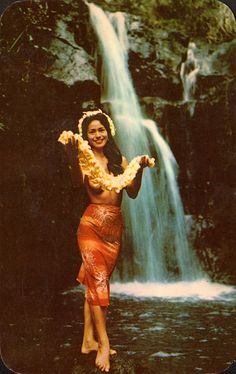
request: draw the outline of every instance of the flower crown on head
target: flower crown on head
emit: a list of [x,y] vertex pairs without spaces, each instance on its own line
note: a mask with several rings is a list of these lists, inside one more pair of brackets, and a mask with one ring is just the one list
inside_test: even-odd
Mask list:
[[98,114],[103,114],[107,119],[109,124],[110,132],[111,130],[111,134],[114,138],[115,132],[115,127],[113,122],[111,118],[105,113],[100,109],[99,110],[91,111],[89,111],[83,112],[83,116],[79,119],[78,126],[79,133],[82,137],[82,124],[85,118],[97,115]]

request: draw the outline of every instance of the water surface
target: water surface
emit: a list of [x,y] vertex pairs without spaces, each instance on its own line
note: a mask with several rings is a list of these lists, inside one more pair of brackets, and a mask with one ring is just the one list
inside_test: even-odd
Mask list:
[[[132,357],[164,374],[185,374],[194,373],[215,374],[226,368],[232,361],[236,353],[236,307],[235,290],[231,288],[213,297],[202,299],[198,296],[180,297],[137,297],[118,293],[113,293],[108,314],[108,328],[112,346],[116,348],[123,357]],[[82,338],[83,320],[83,291],[81,287],[76,287],[54,296],[48,297],[40,295],[32,295],[25,298],[13,308],[13,304],[5,304],[4,317],[1,322],[1,342],[2,354],[5,361],[15,371],[32,374],[42,373],[46,374],[71,373],[72,368],[78,361],[78,354]]]

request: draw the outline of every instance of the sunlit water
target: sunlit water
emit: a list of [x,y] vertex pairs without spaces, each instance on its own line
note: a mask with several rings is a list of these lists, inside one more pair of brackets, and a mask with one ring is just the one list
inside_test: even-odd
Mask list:
[[[113,284],[111,302],[108,312],[108,330],[112,346],[116,348],[121,358],[132,358],[149,367],[159,374],[185,374],[193,373],[216,374],[226,368],[232,361],[236,353],[236,294],[235,287],[213,284],[203,281],[198,283],[156,284],[145,284],[133,283],[124,285],[118,284]],[[60,294],[47,298],[33,295],[20,306],[5,311],[4,318],[1,322],[1,341],[2,353],[6,363],[17,371],[26,374],[70,374],[72,370],[79,362],[79,350],[82,339],[83,325],[83,287],[74,287]]]

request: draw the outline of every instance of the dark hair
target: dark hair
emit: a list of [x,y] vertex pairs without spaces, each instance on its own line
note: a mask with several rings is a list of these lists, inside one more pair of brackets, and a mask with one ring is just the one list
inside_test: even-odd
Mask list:
[[111,134],[111,132],[108,120],[106,116],[102,113],[98,113],[96,114],[91,116],[85,117],[85,118],[82,123],[82,136],[84,140],[88,140],[87,131],[88,133],[88,127],[90,123],[94,120],[98,120],[105,128],[108,134],[108,140],[105,146],[104,147],[104,155],[107,157],[108,161],[108,168],[109,172],[111,172],[115,175],[121,174],[124,171],[122,166],[121,165],[122,161],[122,157],[121,153],[114,140]]

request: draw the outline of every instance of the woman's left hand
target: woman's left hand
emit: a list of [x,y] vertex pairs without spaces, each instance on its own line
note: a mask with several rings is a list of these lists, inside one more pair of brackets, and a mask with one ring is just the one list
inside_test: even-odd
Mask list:
[[152,159],[147,155],[142,155],[141,157],[140,155],[140,159],[139,163],[141,167],[142,168],[149,167],[153,166],[153,159]]

